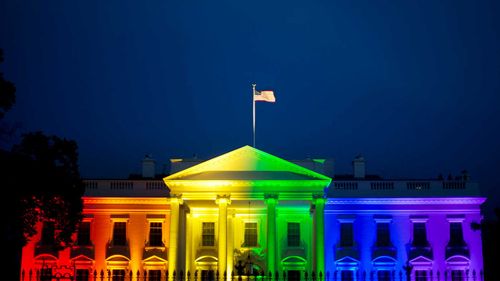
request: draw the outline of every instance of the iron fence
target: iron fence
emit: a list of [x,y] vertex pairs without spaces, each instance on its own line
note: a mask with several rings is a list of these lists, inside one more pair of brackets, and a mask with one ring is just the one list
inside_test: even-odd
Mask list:
[[30,270],[27,272],[23,270],[21,276],[21,281],[484,281],[484,275],[482,270],[480,272],[465,270],[461,276],[452,276],[451,271],[428,271],[427,276],[415,276],[414,272],[410,273],[404,270],[391,270],[389,275],[377,276],[377,271],[373,270],[358,270],[354,271],[349,275],[342,274],[343,271],[338,270],[331,272],[326,270],[325,274],[305,271],[295,271],[273,272],[259,272],[240,274],[221,274],[217,271],[201,271],[197,270],[193,272],[175,271],[171,274],[166,270],[154,270],[155,274],[148,273],[146,270],[142,271],[120,270],[121,274],[115,274],[112,270],[88,271],[88,275],[81,275],[66,273],[52,273],[41,270]]

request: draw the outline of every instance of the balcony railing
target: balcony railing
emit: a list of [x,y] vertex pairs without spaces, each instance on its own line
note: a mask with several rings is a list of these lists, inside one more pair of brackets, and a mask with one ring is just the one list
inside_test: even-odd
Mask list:
[[123,245],[114,245],[112,241],[108,243],[108,246],[106,252],[106,257],[109,257],[115,255],[121,255],[126,257],[130,259],[130,250],[128,242]]
[[168,260],[168,248],[164,247],[145,247],[143,251],[143,259],[146,259],[153,256],[157,256],[165,260]]
[[94,259],[95,254],[95,250],[93,245],[83,246],[72,246],[71,249],[70,254],[70,258],[73,258],[82,255],[87,257],[91,259]]
[[305,258],[306,258],[306,253],[307,245],[304,240],[300,240],[299,245],[295,246],[289,246],[287,237],[283,238],[285,239],[281,239],[281,243],[282,255],[283,257],[294,256],[299,256]]
[[433,259],[433,255],[432,248],[429,246],[411,246],[410,249],[409,256],[410,260],[411,260],[417,257],[422,256],[427,258],[431,260]]
[[397,258],[397,254],[396,249],[394,246],[374,246],[372,250],[372,259],[383,256],[387,256],[391,257],[395,259]]
[[445,255],[447,260],[448,258],[456,255],[463,256],[469,258],[470,256],[470,254],[469,249],[467,245],[455,245],[451,246],[449,244],[446,248],[446,252]]
[[169,195],[169,190],[162,180],[84,180],[85,188],[85,196],[93,197],[94,196],[136,196],[159,197],[165,197]]
[[342,246],[337,246],[335,249],[335,260],[339,260],[345,257],[350,257],[355,259],[358,260],[360,259],[359,250],[357,246],[344,247]]
[[54,244],[42,244],[40,243],[35,246],[35,256],[37,256],[43,254],[48,254],[53,256],[58,257],[58,252],[55,248]]
[[336,180],[334,179],[328,190],[328,197],[408,197],[431,196],[447,196],[451,197],[466,196],[480,196],[480,192],[477,183],[461,181],[419,180],[377,180],[373,181],[367,180]]
[[[480,196],[480,192],[477,183],[465,181],[418,180],[336,180],[334,179],[328,190],[328,197],[408,197],[431,196],[449,196],[453,197],[462,196]],[[169,190],[162,180],[83,180],[86,188],[85,196],[139,196],[164,197],[169,195]]]

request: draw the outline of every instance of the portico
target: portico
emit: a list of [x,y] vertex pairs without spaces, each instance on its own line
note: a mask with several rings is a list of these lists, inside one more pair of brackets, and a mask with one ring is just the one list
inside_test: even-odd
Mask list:
[[[187,218],[175,218],[175,206],[172,207],[170,245],[177,245],[184,249],[173,249],[169,245],[169,272],[174,270],[193,273],[198,270],[202,276],[213,274],[225,275],[229,279],[239,261],[246,266],[245,270],[256,271],[260,273],[279,272],[281,275],[292,260],[299,260],[306,271],[324,272],[323,222],[324,190],[331,182],[330,178],[249,146],[245,146],[164,178],[164,182],[170,188],[172,200],[179,203]],[[186,245],[180,245],[176,237],[185,237]],[[183,258],[186,262],[181,264],[179,260]]]

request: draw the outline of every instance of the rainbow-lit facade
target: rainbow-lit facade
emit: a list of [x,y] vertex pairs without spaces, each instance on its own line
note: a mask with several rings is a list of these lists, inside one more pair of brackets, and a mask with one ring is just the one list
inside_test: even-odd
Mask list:
[[225,280],[255,278],[290,280],[365,280],[369,281],[406,280],[418,281],[425,280],[453,281],[457,280],[484,280],[480,230],[472,230],[471,223],[481,222],[480,205],[486,200],[479,195],[477,185],[468,181],[397,181],[354,178],[347,180],[337,180],[251,147],[246,146],[166,176],[163,181],[147,180],[88,180],[84,202],[84,219],[78,233],[74,234],[76,245],[61,252],[52,252],[50,245],[50,225],[39,224],[39,234],[23,249],[21,280]]

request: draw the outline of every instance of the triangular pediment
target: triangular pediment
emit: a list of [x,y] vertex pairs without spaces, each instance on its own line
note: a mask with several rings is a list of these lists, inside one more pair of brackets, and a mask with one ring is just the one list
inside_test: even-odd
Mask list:
[[149,257],[142,262],[147,263],[165,263],[168,261],[155,255],[154,255],[150,257]]
[[164,178],[164,181],[170,189],[172,194],[209,191],[234,191],[238,192],[255,191],[267,191],[286,192],[287,188],[294,187],[302,191],[318,193],[324,191],[322,190],[330,184],[331,178],[252,147],[250,146],[244,146],[181,171]]
[[422,256],[419,256],[417,257],[412,260],[410,260],[410,263],[415,264],[428,264],[432,263],[432,260],[426,257]]
[[245,146],[211,159],[189,168],[169,176],[165,178],[165,181],[180,180],[184,179],[186,180],[195,179],[193,180],[227,179],[234,175],[235,179],[241,175],[244,179],[248,179],[252,172],[255,173],[257,179],[261,176],[269,178],[272,174],[276,174],[278,179],[287,179],[283,177],[288,173],[297,175],[293,179],[299,178],[304,179],[331,180],[331,179],[323,175],[265,152],[249,146]]
[[80,255],[76,257],[71,259],[73,262],[80,263],[93,262],[93,258],[92,260],[91,258],[84,255]]

